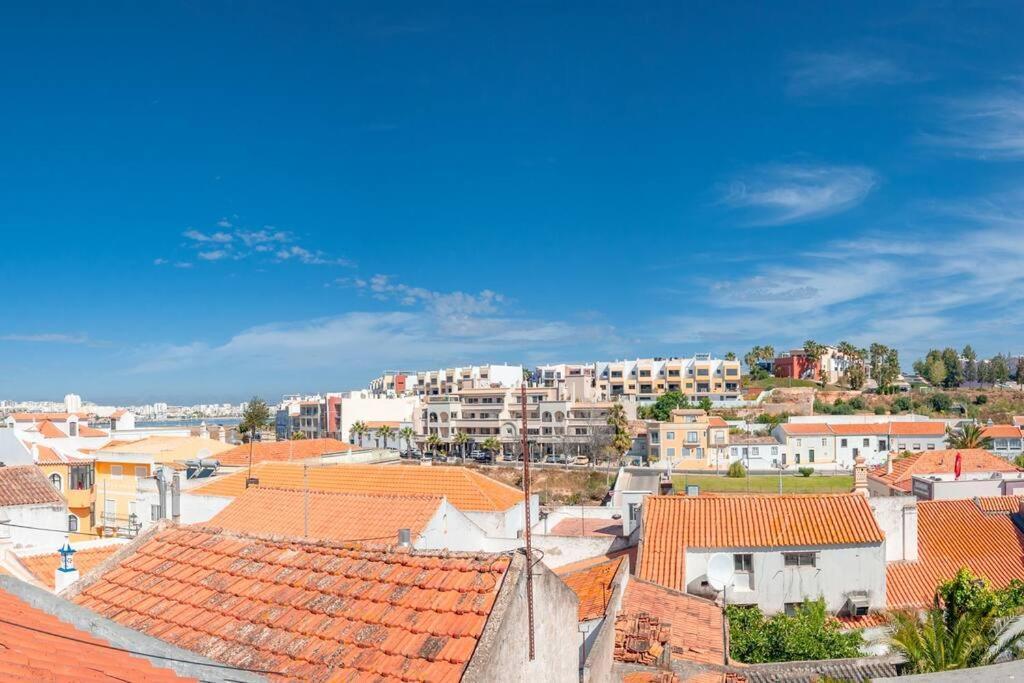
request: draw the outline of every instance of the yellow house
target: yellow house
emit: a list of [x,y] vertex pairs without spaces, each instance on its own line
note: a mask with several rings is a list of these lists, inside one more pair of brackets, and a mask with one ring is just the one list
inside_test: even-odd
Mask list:
[[71,541],[89,540],[95,532],[95,471],[93,459],[68,456],[52,448],[37,444],[32,446],[33,456],[37,464],[54,487],[67,500],[68,512],[67,530]]
[[729,463],[729,427],[721,417],[709,415],[702,409],[676,409],[671,412],[670,420],[665,422],[651,421],[647,422],[649,456],[652,460],[669,460],[674,467],[685,469],[725,469]]
[[151,510],[143,508],[149,504],[147,495],[154,487],[151,478],[161,466],[183,469],[185,461],[212,458],[219,453],[232,449],[230,445],[203,437],[152,436],[138,441],[115,443],[94,452],[95,463],[97,524],[104,535],[133,535],[141,525],[152,518]]

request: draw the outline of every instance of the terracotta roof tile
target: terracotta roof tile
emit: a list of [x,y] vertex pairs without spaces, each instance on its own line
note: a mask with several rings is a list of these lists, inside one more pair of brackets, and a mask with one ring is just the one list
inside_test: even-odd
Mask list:
[[785,433],[791,435],[827,435],[832,433],[826,423],[783,423],[780,426]]
[[[28,570],[43,585],[52,590],[55,588],[54,579],[54,572],[60,566],[61,558],[58,552],[43,554],[18,556],[18,562]],[[104,546],[77,550],[73,556],[75,566],[79,572],[80,576],[84,576],[123,547],[123,544],[112,544]]]
[[719,428],[724,427],[728,427],[727,423],[724,419],[719,416],[710,416],[708,419],[708,425],[711,427],[717,427]]
[[[353,450],[353,446],[335,439],[302,439],[273,442],[254,443],[252,447],[252,463],[300,461],[320,457],[326,454],[334,454],[347,452]],[[250,444],[243,444],[214,456],[223,466],[241,466],[249,464]]]
[[[304,465],[297,463],[262,463],[253,467],[253,476],[259,479],[259,486],[314,490],[334,492],[411,495],[443,495],[450,504],[463,511],[504,511],[523,501],[522,491],[492,479],[470,469],[459,467],[433,467],[386,465],[362,465],[340,464],[317,466],[308,466],[308,477],[304,475]],[[216,477],[209,483],[190,490],[193,495],[236,496],[245,491],[246,470],[227,475]]]
[[576,518],[570,518],[558,522],[548,533],[555,536],[617,536],[622,534],[622,522],[609,519],[586,518],[582,519]]
[[829,435],[846,436],[855,435],[942,436],[945,432],[945,423],[940,421],[922,421],[920,422],[834,423],[786,423],[781,426],[785,433],[793,435]]
[[[680,679],[674,672],[668,671],[634,671],[623,675],[622,679],[623,683],[679,683]],[[717,674],[719,678],[715,680],[721,680],[722,674]],[[693,681],[693,677],[688,677],[687,681]]]
[[79,425],[78,430],[78,436],[83,437],[108,437],[109,433],[104,430],[91,427],[87,425]]
[[301,490],[268,488],[260,486],[249,489],[209,521],[209,525],[240,532],[304,537],[308,522],[308,538],[333,541],[373,540],[392,545],[396,542],[398,529],[410,529],[414,541],[440,509],[443,499],[439,496],[395,496],[375,494],[330,493],[319,491],[305,492]]
[[952,578],[960,568],[966,567],[976,575],[986,578],[997,588],[1005,587],[1013,579],[1024,579],[1024,536],[1007,514],[985,514],[973,500],[939,500],[918,502],[918,561],[890,563],[887,567],[887,603],[890,608],[921,607],[931,604],[936,587],[941,582]]
[[68,435],[54,424],[50,421],[45,421],[36,424],[35,430],[44,437],[53,439],[58,438],[66,438]]
[[911,491],[911,480],[914,475],[945,474],[953,474],[957,452],[961,453],[961,465],[962,473],[979,472],[1012,472],[1018,469],[1011,463],[983,449],[962,449],[926,451],[892,460],[892,474],[888,473],[886,464],[873,468],[869,473],[869,478],[887,484],[892,488],[905,491]]
[[402,423],[399,421],[367,421],[362,424],[369,429],[376,430],[386,426],[395,429],[400,428]]
[[669,626],[669,642],[672,658],[709,664],[724,664],[725,648],[724,619],[722,610],[711,601],[636,579],[629,581],[619,614],[634,615],[646,614]]
[[578,618],[580,622],[601,618],[606,614],[607,607],[613,591],[613,582],[622,563],[622,556],[614,559],[597,563],[585,568],[568,571],[554,570],[566,584],[576,594],[579,601]]
[[1022,435],[1020,427],[1013,425],[992,425],[984,428],[982,431],[982,437],[1001,438],[1021,438]]
[[55,449],[39,444],[34,444],[38,455],[36,460],[36,464],[43,465],[54,465],[80,463],[88,463],[92,460],[85,458],[81,458],[67,455]]
[[401,679],[458,681],[485,626],[509,562],[508,556],[481,554],[442,554],[367,549],[359,546],[259,538],[206,527],[181,527],[158,530],[114,569],[84,588],[74,601],[124,625],[232,666],[273,671],[288,679],[374,681]]
[[42,412],[37,413],[13,413],[9,416],[17,422],[30,422],[51,421],[66,422],[71,415],[76,415],[80,420],[89,418],[91,414],[82,412],[76,413]]
[[1017,495],[1003,495],[1005,496],[983,497],[974,499],[978,506],[982,512],[991,513],[1013,514],[1020,512],[1021,503],[1024,502],[1024,497]]
[[690,547],[706,549],[787,546],[810,547],[856,543],[861,544],[881,543],[884,539],[865,497],[858,494],[812,494],[814,495],[728,496],[721,497],[651,496],[645,500],[644,521],[645,536],[641,547],[637,577],[677,590],[685,591],[685,548]]
[[63,505],[65,501],[57,490],[51,484],[43,472],[35,465],[0,467],[0,507],[27,505]]
[[920,421],[918,422],[894,422],[890,423],[890,429],[889,433],[896,436],[943,436],[946,431],[946,426],[944,422],[938,421]]
[[31,606],[9,592],[0,589],[0,653],[0,681],[44,681],[55,683],[150,681],[154,682],[195,680],[180,677],[171,670],[155,666],[147,659],[113,649],[108,642],[62,621],[58,618]]

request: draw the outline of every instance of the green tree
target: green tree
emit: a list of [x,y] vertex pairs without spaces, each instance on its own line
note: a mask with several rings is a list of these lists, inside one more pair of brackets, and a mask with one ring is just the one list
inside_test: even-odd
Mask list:
[[780,613],[768,618],[756,607],[731,605],[725,608],[730,630],[730,655],[735,659],[748,664],[774,662],[844,658],[859,656],[864,641],[860,630],[843,631],[841,625],[826,610],[824,600],[820,599],[803,603],[792,617]]
[[943,364],[945,368],[945,376],[943,384],[946,388],[955,388],[962,384],[964,377],[963,369],[958,352],[954,348],[947,347],[942,351],[941,356]]
[[1008,381],[1009,377],[1009,370],[1007,358],[1003,354],[998,354],[991,359],[992,371],[992,378],[994,383],[1002,383]]
[[363,447],[363,437],[368,433],[368,429],[366,425],[363,421],[355,421],[350,427],[350,438],[354,440],[358,439],[359,446]]
[[412,451],[412,441],[415,436],[415,432],[412,428],[407,426],[400,429],[399,434],[400,439],[402,439],[406,441],[408,451]]
[[934,410],[938,412],[947,412],[951,410],[953,405],[953,400],[950,395],[942,392],[938,392],[931,395],[928,400]]
[[436,453],[439,452],[442,441],[439,435],[435,433],[431,433],[426,439],[426,443],[429,448]]
[[388,441],[395,435],[394,429],[389,425],[386,424],[379,427],[376,431],[379,438],[383,444],[384,448],[388,448]]
[[698,403],[699,407],[707,413],[710,413],[713,407],[713,403],[709,397],[702,397]]
[[501,450],[501,445],[497,438],[492,436],[487,438],[482,444],[482,449],[492,454],[492,458],[496,459],[498,454]]
[[616,402],[609,410],[607,421],[607,425],[612,428],[613,432],[611,443],[612,450],[619,456],[620,460],[629,451],[632,446],[632,439],[624,406],[620,402]]
[[946,432],[948,445],[952,449],[991,449],[993,444],[993,438],[983,435],[984,430],[979,425],[973,424],[967,424],[959,429],[955,430],[947,428]]
[[892,401],[892,409],[897,412],[902,412],[911,411],[913,408],[913,400],[908,396],[899,396]]
[[845,382],[848,387],[853,390],[860,390],[866,382],[866,374],[863,365],[857,362],[850,365],[845,375]]
[[469,435],[460,430],[455,433],[453,437],[453,444],[459,448],[460,454],[463,464],[465,464],[465,447],[469,440]]
[[900,374],[899,358],[897,350],[878,344],[872,344],[872,352],[878,350],[880,353],[877,365],[877,371],[873,370],[873,375],[878,385],[879,393],[892,393],[895,381],[899,378]]
[[975,382],[978,380],[977,355],[969,343],[961,350],[961,355],[964,359],[964,381],[969,382]]
[[664,422],[669,420],[671,415],[671,411],[678,408],[685,408],[689,407],[689,402],[687,397],[679,391],[671,391],[663,394],[656,399],[652,404],[638,408],[638,416],[642,419],[651,419]]
[[302,440],[306,438],[305,433],[299,430],[295,430],[290,436],[290,440]]
[[250,435],[250,442],[258,437],[258,433],[263,429],[270,425],[270,410],[266,402],[258,396],[254,396],[246,405],[243,411],[238,427],[239,431]]
[[730,464],[726,474],[727,477],[732,478],[744,478],[747,474],[745,466],[739,459]]
[[725,354],[724,358],[725,360],[734,361],[737,359],[736,355],[734,352],[730,351]]

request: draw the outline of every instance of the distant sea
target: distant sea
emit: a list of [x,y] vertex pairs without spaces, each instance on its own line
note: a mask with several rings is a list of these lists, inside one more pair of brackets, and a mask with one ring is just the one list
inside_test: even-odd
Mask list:
[[209,417],[207,418],[173,419],[163,420],[136,420],[136,427],[198,427],[204,422],[209,426],[219,425],[226,426],[236,426],[240,421],[240,417]]

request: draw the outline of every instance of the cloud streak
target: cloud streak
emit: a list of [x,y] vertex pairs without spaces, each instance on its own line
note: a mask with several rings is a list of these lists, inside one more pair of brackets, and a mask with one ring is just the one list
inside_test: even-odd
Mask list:
[[13,342],[36,343],[67,344],[76,345],[91,343],[89,337],[84,334],[52,333],[33,333],[29,334],[8,334],[0,335],[0,341]]
[[750,225],[773,226],[805,221],[842,212],[860,204],[878,183],[878,176],[870,169],[860,166],[793,164],[778,164],[755,168],[736,178],[721,190],[721,203],[745,214]]
[[[306,265],[353,266],[352,262],[344,258],[331,256],[319,250],[309,249],[297,243],[297,239],[292,233],[269,226],[254,230],[239,227],[226,218],[216,222],[218,230],[205,232],[191,227],[181,234],[186,239],[185,246],[195,251],[198,259],[205,262],[236,261],[257,257],[276,263],[292,262]],[[169,264],[169,260],[161,257],[154,260],[154,266]],[[177,267],[192,267],[192,262],[178,261]]]
[[885,57],[852,51],[801,53],[793,58],[794,65],[788,76],[787,91],[790,95],[801,96],[825,91],[842,92],[870,85],[883,84],[887,85],[905,83],[916,79],[911,72],[891,59]]
[[934,130],[921,135],[921,142],[946,149],[955,154],[986,160],[1015,160],[1024,159],[1024,86],[1018,81],[1014,86],[977,94],[945,102]]

